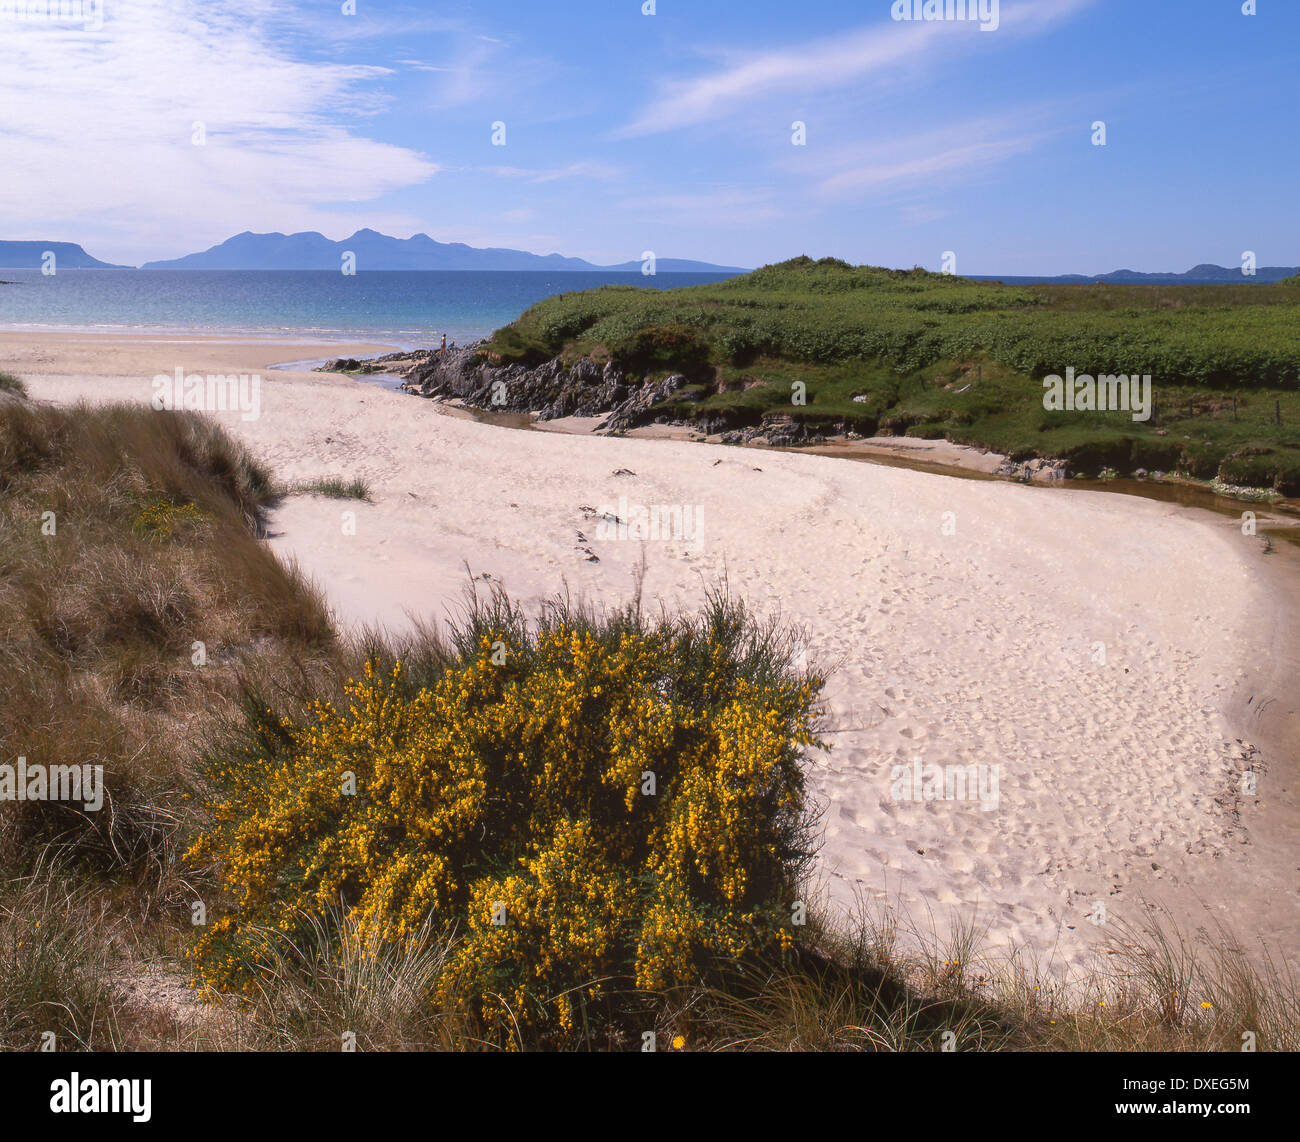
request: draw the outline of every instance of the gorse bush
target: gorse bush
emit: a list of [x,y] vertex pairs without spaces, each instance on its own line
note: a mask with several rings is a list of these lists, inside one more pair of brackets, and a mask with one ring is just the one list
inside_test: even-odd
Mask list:
[[202,983],[216,989],[248,989],[281,933],[300,933],[340,906],[360,937],[402,945],[432,921],[458,936],[439,972],[432,997],[440,1006],[470,1005],[489,1036],[507,1042],[519,1027],[568,1036],[588,1012],[637,989],[660,990],[691,981],[714,960],[789,948],[793,895],[811,856],[801,756],[813,744],[821,677],[790,669],[791,637],[755,623],[740,604],[715,597],[701,618],[645,621],[633,610],[595,619],[558,604],[533,628],[498,594],[490,606],[476,604],[441,661],[406,665],[375,656],[338,705],[318,703],[307,719],[251,708],[243,746],[222,749],[212,760],[213,824],[190,855],[216,863],[231,903],[192,950]]

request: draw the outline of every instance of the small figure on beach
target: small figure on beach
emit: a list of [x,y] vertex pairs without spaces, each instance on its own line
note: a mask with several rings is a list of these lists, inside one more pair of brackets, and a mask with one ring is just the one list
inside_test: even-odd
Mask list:
[[441,340],[440,353],[445,353],[447,348],[447,337],[445,333],[442,333]]

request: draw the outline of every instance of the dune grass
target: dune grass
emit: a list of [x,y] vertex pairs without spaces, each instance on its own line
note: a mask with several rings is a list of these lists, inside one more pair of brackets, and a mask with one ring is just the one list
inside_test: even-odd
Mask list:
[[[473,933],[426,910],[399,940],[353,913],[354,892],[303,910],[289,929],[266,934],[260,975],[244,997],[201,1007],[186,991],[196,903],[219,917],[224,906],[219,866],[184,855],[212,825],[208,762],[253,728],[273,747],[275,714],[309,727],[325,702],[338,707],[367,662],[402,666],[416,692],[482,652],[481,636],[496,630],[523,647],[539,628],[495,593],[451,640],[419,628],[403,639],[336,637],[321,600],[294,569],[281,566],[257,539],[259,514],[276,493],[270,475],[216,426],[194,415],[115,406],[56,408],[0,401],[0,663],[6,690],[0,709],[0,761],[103,765],[108,795],[99,814],[55,802],[0,802],[0,1049],[33,1050],[52,1033],[60,1050],[337,1049],[345,1029],[363,1050],[641,1049],[652,1031],[659,1050],[1240,1050],[1248,1032],[1261,1050],[1295,1050],[1300,1012],[1294,975],[1281,959],[1247,953],[1223,930],[1182,934],[1155,911],[1130,928],[1114,926],[1113,952],[1094,975],[1066,989],[1023,957],[981,949],[978,930],[966,927],[941,940],[882,911],[832,923],[817,907],[798,859],[777,894],[809,899],[808,923],[783,940],[723,955],[705,950],[671,986],[639,987],[635,979],[580,980],[608,994],[583,1006],[563,1038],[539,1023],[485,1023],[475,972],[447,977]],[[710,660],[705,639],[678,641],[671,685],[690,691],[713,670],[742,673],[755,686],[778,680],[789,670],[779,631],[760,629],[733,607],[725,652]],[[562,608],[552,613],[611,649],[642,620],[634,613],[599,615]],[[573,709],[586,733],[608,732],[608,711],[581,703]],[[698,630],[698,618],[665,616],[670,631]]]
[[23,397],[27,395],[26,385],[18,376],[8,372],[0,371],[0,392]]
[[[60,898],[76,902],[89,890],[116,906],[86,919],[84,953],[99,939],[109,949],[156,926],[168,927],[198,895],[180,856],[193,811],[191,798],[203,724],[236,698],[241,675],[294,678],[328,666],[336,641],[321,600],[295,570],[284,567],[256,537],[256,521],[272,489],[266,473],[215,424],[194,416],[125,406],[56,408],[12,401],[0,404],[0,658],[5,694],[0,706],[0,754],[7,764],[102,766],[105,794],[99,812],[61,801],[0,801],[0,878],[19,885],[54,864],[64,871]],[[20,909],[9,920],[11,928],[42,917]],[[29,929],[29,951],[40,946]]]
[[292,483],[281,488],[279,494],[284,495],[309,494],[338,499],[350,499],[367,502],[371,501],[372,497],[368,484],[360,478],[348,480],[338,477],[323,477],[316,479]]

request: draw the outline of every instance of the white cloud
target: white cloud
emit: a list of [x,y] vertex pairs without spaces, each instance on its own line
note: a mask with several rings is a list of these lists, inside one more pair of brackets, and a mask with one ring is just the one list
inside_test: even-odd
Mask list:
[[931,148],[912,140],[878,147],[874,156],[861,158],[821,180],[816,189],[823,195],[837,197],[856,194],[861,191],[931,182],[944,175],[956,172],[966,176],[1030,150],[1042,135],[1022,135],[1000,139],[981,139],[973,132],[966,135],[966,141],[950,141]]
[[933,62],[941,52],[990,49],[999,36],[1020,36],[1043,31],[1095,0],[1034,0],[1013,6],[1004,2],[999,31],[985,35],[976,24],[958,21],[900,22],[888,20],[851,32],[790,47],[731,58],[723,67],[705,76],[664,81],[653,102],[614,135],[621,138],[641,136],[704,123],[730,114],[764,97],[796,94],[800,98],[881,76],[902,65],[922,60]]
[[594,179],[605,181],[616,179],[622,175],[621,169],[610,164],[595,160],[585,160],[572,163],[563,167],[534,169],[500,166],[482,168],[489,172],[504,178],[525,180],[534,184],[541,184],[573,178]]
[[[0,206],[8,238],[29,236],[97,244],[108,261],[176,255],[244,229],[338,228],[350,224],[344,208],[429,179],[439,168],[423,154],[357,134],[355,125],[385,108],[376,86],[391,72],[379,67],[295,60],[278,45],[269,0],[137,0],[107,8],[102,30],[95,32],[28,24],[6,24],[0,50]],[[192,145],[195,122],[205,125],[206,146]]]
[[792,91],[806,92],[840,86],[878,68],[902,61],[924,51],[939,35],[952,33],[951,25],[927,24],[910,29],[906,35],[884,35],[878,26],[834,39],[758,55],[701,78],[665,81],[656,101],[616,134],[620,137],[635,137],[698,124],[729,113],[754,98]]
[[444,64],[436,65],[425,63],[421,69],[439,74],[430,104],[435,109],[444,110],[479,101],[500,90],[508,77],[500,64],[499,57],[505,45],[498,41],[476,36],[456,44],[448,61]]

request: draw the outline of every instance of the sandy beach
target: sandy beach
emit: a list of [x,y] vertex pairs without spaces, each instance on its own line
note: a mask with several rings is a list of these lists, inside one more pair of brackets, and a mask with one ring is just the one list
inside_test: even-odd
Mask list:
[[[643,559],[645,599],[689,607],[723,580],[758,611],[805,627],[808,659],[831,670],[825,718],[830,751],[817,756],[809,777],[824,811],[820,882],[836,908],[890,903],[944,932],[955,918],[1029,950],[1055,973],[1083,964],[1109,929],[1089,921],[1102,901],[1110,918],[1134,916],[1143,897],[1164,903],[1192,926],[1220,921],[1245,940],[1260,935],[1290,950],[1298,946],[1295,749],[1296,568],[1290,552],[1267,557],[1234,519],[1127,496],[970,480],[832,458],[682,442],[518,431],[448,415],[435,403],[349,377],[268,369],[275,363],[386,351],[383,345],[6,332],[0,335],[0,365],[24,377],[34,400],[150,401],[153,376],[172,372],[261,374],[259,417],[215,413],[285,480],[362,477],[373,491],[372,504],[298,495],[272,513],[269,543],[320,581],[342,625],[402,627],[412,614],[440,619],[459,605],[471,573],[500,583],[529,606],[561,590],[607,605],[629,601]],[[602,517],[659,508],[694,525],[690,533],[644,540]],[[979,775],[978,798],[927,798],[919,781],[937,765]],[[1257,770],[1257,793],[1243,793],[1242,770]]]

